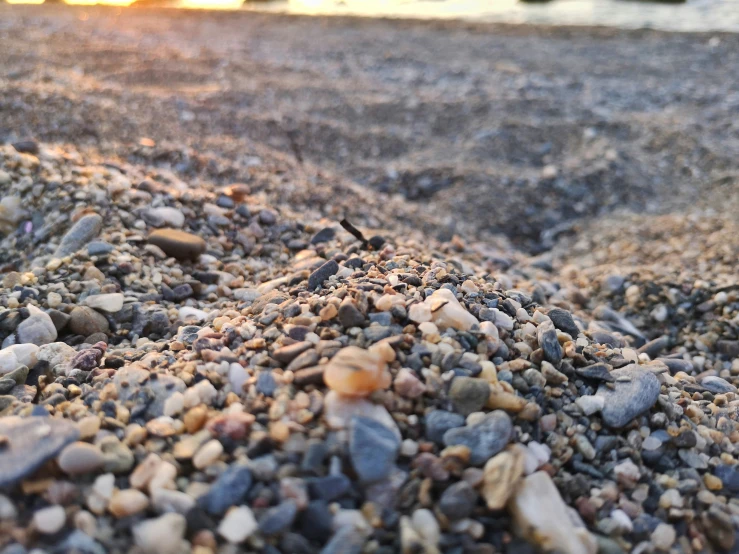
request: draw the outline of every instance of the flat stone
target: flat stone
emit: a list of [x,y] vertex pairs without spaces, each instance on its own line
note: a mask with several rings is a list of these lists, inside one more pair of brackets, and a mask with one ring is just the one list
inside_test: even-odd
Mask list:
[[322,265],[311,274],[308,281],[308,289],[312,291],[320,286],[330,277],[336,274],[339,270],[339,264],[334,260],[329,260]]
[[72,310],[70,320],[68,326],[72,332],[86,337],[96,333],[108,333],[109,329],[109,324],[106,318],[101,314],[89,307],[85,306],[77,306]]
[[108,254],[113,251],[115,247],[111,244],[103,241],[91,241],[87,246],[88,256],[103,256]]
[[556,551],[571,554],[595,554],[597,547],[596,541],[586,528],[573,525],[570,515],[570,511],[562,499],[555,485],[547,473],[539,471],[523,479],[510,500],[509,509],[518,528],[527,530],[525,537],[545,551]]
[[118,312],[122,309],[124,301],[124,295],[121,293],[110,293],[108,294],[100,294],[86,297],[84,301],[84,305],[94,309],[110,313],[114,313]]
[[250,469],[245,464],[239,463],[234,463],[225,470],[211,486],[207,493],[197,499],[197,505],[209,513],[215,515],[222,515],[230,507],[236,505],[243,500],[251,487],[252,483],[252,475]]
[[57,461],[61,470],[70,475],[79,475],[93,472],[102,467],[106,461],[100,448],[94,445],[83,442],[74,442],[63,449]]
[[570,312],[561,308],[552,308],[546,313],[551,320],[555,327],[570,335],[574,339],[579,335],[580,331],[575,322]]
[[205,240],[193,234],[175,229],[160,229],[151,233],[148,238],[149,243],[159,247],[167,255],[180,260],[194,260],[204,253],[207,247]]
[[613,390],[606,385],[600,385],[596,394],[604,399],[604,406],[601,412],[604,423],[610,427],[617,428],[623,427],[636,417],[650,409],[656,403],[659,396],[660,386],[658,378],[652,373],[642,369],[637,364],[633,364],[611,371],[611,376],[616,379]]
[[20,418],[13,415],[0,419],[0,435],[6,437],[6,444],[0,451],[0,487],[13,484],[25,477],[30,475],[48,460],[54,457],[68,444],[76,440],[80,436],[76,425],[70,421],[62,419],[32,417],[26,418]]
[[283,532],[291,527],[298,513],[298,508],[297,504],[294,500],[288,499],[269,509],[263,514],[259,521],[259,529],[263,534],[270,535],[274,535]]
[[558,339],[557,333],[552,322],[546,321],[540,324],[537,328],[537,340],[543,352],[545,360],[556,366],[562,361],[563,351]]
[[54,253],[54,258],[61,258],[73,254],[86,245],[99,234],[102,229],[103,224],[103,220],[101,216],[97,214],[88,214],[79,219],[65,235]]
[[737,393],[737,388],[732,384],[720,377],[714,376],[706,376],[700,382],[701,386],[715,394],[720,394],[732,392]]
[[481,465],[504,448],[510,440],[512,432],[512,423],[510,417],[503,411],[498,410],[485,415],[478,423],[448,430],[443,437],[443,441],[446,446],[464,445],[470,448],[470,465]]
[[353,467],[362,482],[378,481],[387,477],[393,469],[400,445],[400,441],[393,431],[373,419],[355,416],[351,421],[349,433],[349,452]]

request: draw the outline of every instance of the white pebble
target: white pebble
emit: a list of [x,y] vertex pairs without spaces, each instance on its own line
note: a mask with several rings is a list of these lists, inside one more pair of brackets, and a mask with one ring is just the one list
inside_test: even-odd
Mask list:
[[54,505],[37,511],[34,513],[33,520],[34,525],[39,532],[43,534],[53,534],[62,529],[66,521],[66,514],[63,507],[58,505]]

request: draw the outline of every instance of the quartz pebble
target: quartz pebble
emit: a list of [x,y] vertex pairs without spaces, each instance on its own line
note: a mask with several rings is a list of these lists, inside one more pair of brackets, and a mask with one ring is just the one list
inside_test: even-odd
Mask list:
[[34,526],[41,534],[52,535],[58,532],[64,527],[66,520],[66,514],[64,508],[61,506],[56,505],[43,508],[35,512],[34,511],[33,520]]
[[258,525],[251,509],[247,506],[239,506],[229,511],[221,522],[218,527],[218,533],[229,542],[233,544],[242,543],[257,530]]
[[124,295],[120,293],[111,293],[109,294],[101,294],[87,297],[84,302],[85,305],[91,308],[102,311],[112,313],[118,312],[122,309],[124,300]]
[[133,536],[136,544],[145,554],[176,554],[182,549],[182,543],[187,525],[185,517],[181,514],[169,513],[154,519],[147,519],[136,524],[133,528]]
[[340,394],[361,397],[366,396],[376,390],[387,388],[391,382],[391,377],[387,369],[387,364],[380,354],[369,350],[365,350],[352,346],[340,350],[330,361],[327,365],[323,375],[324,381],[328,387]]

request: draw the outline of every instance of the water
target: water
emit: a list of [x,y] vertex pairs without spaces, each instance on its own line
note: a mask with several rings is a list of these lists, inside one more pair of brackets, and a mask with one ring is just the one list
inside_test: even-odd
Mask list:
[[[243,4],[243,0],[138,0],[143,4],[149,3],[184,8],[215,9],[238,9],[308,15],[340,15],[440,19],[461,19],[475,21],[561,25],[599,25],[629,28],[651,28],[676,31],[722,31],[739,32],[739,0],[689,0],[683,4],[667,4],[627,0],[556,0],[540,4],[529,4],[514,0],[277,0],[269,2],[254,2]],[[128,5],[135,0],[66,0],[71,4],[103,4]],[[44,0],[7,0],[12,3],[40,3]]]

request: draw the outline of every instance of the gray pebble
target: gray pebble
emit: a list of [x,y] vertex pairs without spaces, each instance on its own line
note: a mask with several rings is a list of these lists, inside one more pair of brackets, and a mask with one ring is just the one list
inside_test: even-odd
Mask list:
[[636,417],[650,409],[656,403],[660,390],[660,383],[656,376],[652,373],[639,368],[635,363],[613,371],[611,375],[616,381],[613,389],[606,385],[601,385],[596,394],[604,398],[605,405],[601,412],[604,423],[610,427],[619,428],[623,427]]
[[97,214],[88,214],[79,219],[73,226],[64,236],[54,254],[55,257],[59,258],[73,254],[88,243],[100,233],[103,224],[103,220],[101,216]]
[[446,446],[461,445],[469,447],[471,451],[470,460],[470,465],[481,465],[504,448],[510,440],[512,433],[512,423],[510,417],[500,409],[486,415],[478,423],[448,430],[443,437],[443,441]]
[[339,266],[335,260],[329,260],[313,272],[310,276],[308,282],[308,289],[312,291],[322,285],[325,280],[338,272]]
[[393,469],[400,445],[400,441],[393,431],[375,420],[363,417],[353,417],[351,421],[349,440],[349,451],[353,467],[362,482],[378,481],[387,477]]

